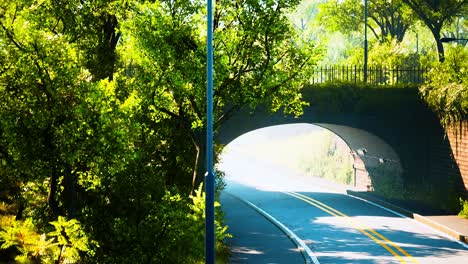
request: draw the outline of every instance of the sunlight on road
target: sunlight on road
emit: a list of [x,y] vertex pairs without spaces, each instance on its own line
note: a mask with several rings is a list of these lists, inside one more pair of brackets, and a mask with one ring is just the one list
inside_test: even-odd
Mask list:
[[[329,180],[315,178],[313,174],[315,166],[314,162],[324,163],[319,156],[329,152],[330,146],[345,153],[349,153],[349,148],[341,139],[326,129],[310,124],[294,124],[269,127],[253,131],[245,134],[231,142],[223,151],[218,168],[226,173],[226,182],[232,181],[259,189],[273,191],[309,191],[321,184],[329,183]],[[352,164],[350,160],[347,164],[343,164],[351,169]],[[338,165],[342,165],[341,161]]]
[[[218,168],[225,173],[226,193],[237,199],[246,201],[261,209],[289,229],[307,244],[321,263],[466,263],[466,251],[457,244],[450,241],[444,236],[410,219],[401,217],[368,203],[345,195],[347,189],[353,189],[348,185],[340,184],[333,181],[344,177],[333,177],[342,169],[346,175],[346,168],[352,168],[353,164],[346,164],[350,151],[346,144],[337,136],[323,128],[309,124],[296,124],[264,128],[245,134],[231,142],[223,151]],[[259,226],[253,226],[253,218],[245,217],[234,217],[230,220],[232,226],[237,226],[237,234],[243,234],[246,225],[255,230]],[[232,203],[236,199],[232,197],[231,204],[222,204],[227,216],[238,213]],[[262,256],[255,248],[245,247],[238,253]]]

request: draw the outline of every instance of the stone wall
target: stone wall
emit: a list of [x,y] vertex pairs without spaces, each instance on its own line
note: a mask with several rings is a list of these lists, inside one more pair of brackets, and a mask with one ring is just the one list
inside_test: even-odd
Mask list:
[[447,129],[447,134],[450,144],[454,158],[458,166],[461,176],[464,187],[465,196],[467,196],[468,184],[468,120],[464,120],[453,125]]

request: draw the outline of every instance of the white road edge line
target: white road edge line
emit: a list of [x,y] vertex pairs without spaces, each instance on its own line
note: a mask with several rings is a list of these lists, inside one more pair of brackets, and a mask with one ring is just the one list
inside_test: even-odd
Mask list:
[[[348,196],[357,199],[375,206],[394,214],[399,216],[413,221],[429,229],[450,240],[459,244],[465,248],[468,249],[468,245],[464,243],[453,238],[445,233],[430,226],[420,222],[412,218],[408,217],[393,210],[380,205],[362,198],[352,195],[346,193],[344,194]],[[432,221],[433,220],[427,219],[428,221]]]
[[317,258],[310,248],[306,245],[304,241],[301,239],[292,231],[272,216],[263,210],[252,203],[235,195],[228,192],[224,192],[238,199],[246,204],[255,210],[275,225],[290,238],[297,247],[304,257],[306,264],[310,264],[311,263],[316,264],[320,264]]

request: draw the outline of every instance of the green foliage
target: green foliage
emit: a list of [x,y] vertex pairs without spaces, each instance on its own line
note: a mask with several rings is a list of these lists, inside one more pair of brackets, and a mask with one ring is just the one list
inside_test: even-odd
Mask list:
[[[419,59],[419,55],[415,53],[410,52],[400,43],[396,41],[388,41],[390,42],[378,43],[374,44],[369,51],[369,65],[381,66],[390,68],[397,67],[408,69],[420,66]],[[362,59],[363,54],[361,52],[354,55],[355,59],[350,63],[355,63]]]
[[[413,25],[414,21],[413,15],[410,9],[403,4],[402,0],[394,0],[390,1],[384,0],[368,0],[368,27],[370,31],[379,42],[383,42],[395,40],[401,42],[409,28]],[[320,12],[318,18],[320,21],[324,21],[329,29],[342,32],[346,34],[358,31],[363,31],[364,19],[364,1],[352,0],[339,1],[331,0],[324,3],[320,6]]]
[[[132,4],[131,19],[122,20],[121,33],[126,36],[117,50],[126,66],[131,67],[131,75],[118,85],[135,90],[142,99],[141,104],[142,113],[141,120],[152,128],[156,126],[166,127],[158,131],[171,147],[170,154],[164,157],[169,161],[162,168],[167,169],[167,173],[180,175],[174,180],[193,189],[203,180],[205,151],[205,139],[204,135],[206,123],[204,109],[206,108],[205,89],[206,32],[203,17],[206,10],[200,1],[157,2],[151,3]],[[320,54],[311,41],[299,38],[285,13],[298,4],[298,0],[282,0],[259,3],[252,1],[222,1],[217,4],[217,17],[214,25],[215,45],[214,50],[216,61],[214,68],[214,122],[215,130],[237,110],[243,107],[256,108],[259,104],[267,105],[273,111],[283,108],[286,113],[294,115],[301,115],[304,104],[300,92],[303,80],[309,76]],[[181,176],[192,173],[192,177]]]
[[[196,191],[194,196],[190,196],[192,203],[190,203],[179,194],[173,194],[168,191],[162,198],[137,225],[127,225],[130,221],[123,216],[113,220],[111,235],[116,243],[112,246],[111,251],[106,254],[99,254],[98,263],[197,263],[203,259],[204,255],[204,199],[205,195],[202,191],[200,186]],[[229,236],[225,231],[227,227],[223,227],[221,223],[222,217],[217,210],[216,220],[217,230],[217,254],[225,254],[222,242],[223,238]]]
[[[2,212],[30,221],[34,226],[20,226],[16,228],[32,231],[31,240],[54,249],[51,259],[105,263],[195,263],[203,260],[203,194],[199,191],[192,197],[187,197],[203,178],[205,139],[205,87],[206,33],[204,19],[206,10],[203,1],[78,1],[74,0],[52,1],[2,1],[0,5],[0,201],[9,205]],[[285,15],[299,0],[276,1],[223,1],[217,4],[217,22],[215,26],[215,124],[217,128],[237,110],[244,106],[254,108],[261,104],[269,106],[273,112],[283,107],[288,114],[299,115],[304,104],[300,93],[302,82],[309,75],[320,54],[311,41],[299,38]],[[228,234],[217,212],[218,248],[223,251],[221,240]],[[35,253],[20,254],[11,252],[27,262]],[[25,249],[15,244],[12,248]]]
[[59,257],[59,262],[67,260],[76,261],[80,259],[79,252],[87,252],[85,253],[93,257],[94,253],[92,249],[91,244],[95,244],[92,246],[97,246],[94,242],[90,240],[85,232],[82,227],[79,221],[75,219],[67,220],[63,217],[59,216],[57,221],[50,222],[56,229],[48,234],[49,235],[57,240],[57,245],[61,246],[61,251]]
[[349,33],[353,31],[358,31],[363,22],[363,6],[361,3],[357,3],[350,0],[346,1],[327,1],[319,6],[319,10],[318,19],[322,21],[326,21],[325,24],[330,30],[335,31],[340,31],[344,32]]
[[353,184],[353,159],[349,151],[349,147],[340,139],[339,139],[333,134],[327,131],[322,133],[317,136],[316,143],[314,146],[313,151],[309,151],[308,155],[302,158],[300,162],[301,171],[303,171],[307,174],[313,176],[325,178],[343,184]]
[[[195,195],[190,195],[190,199],[192,200],[192,204],[190,206],[192,213],[189,217],[196,222],[204,222],[205,218],[205,206],[206,194],[202,191],[203,187],[202,183],[196,191],[195,189]],[[218,203],[216,200],[214,205],[216,213],[215,216],[216,216],[215,223],[216,231],[215,229],[216,236],[216,240],[220,243],[226,238],[232,237],[227,232],[227,226],[222,226],[222,213],[219,201]]]
[[32,246],[39,235],[35,231],[31,219],[24,221],[13,221],[11,226],[3,227],[3,231],[0,232],[1,241],[3,242],[1,246],[2,249],[6,249],[10,247],[15,246],[25,250],[26,251],[28,247]]
[[459,200],[461,208],[461,209],[458,215],[459,217],[466,218],[468,219],[468,200],[465,200],[461,198]]
[[468,60],[468,51],[462,47],[456,47],[448,50],[445,61],[436,65],[429,74],[429,81],[420,88],[421,95],[430,107],[436,112],[440,119],[442,124],[446,127],[456,122],[467,118],[468,110]]
[[[285,105],[287,111],[296,114],[300,113],[301,99],[297,94],[303,77],[310,71],[315,59],[311,43],[301,43],[295,40],[295,34],[283,12],[298,2],[289,0],[277,3],[267,2],[265,8],[252,1],[246,1],[239,5],[231,1],[226,1],[218,4],[219,17],[215,26],[216,45],[215,50],[217,61],[215,65],[215,101],[217,102],[216,115],[218,119],[223,117],[228,103],[236,106],[247,105],[253,108],[265,99],[273,103],[273,110]],[[126,57],[136,70],[134,74],[137,79],[144,79],[151,75],[155,82],[141,82],[146,85],[140,88],[145,94],[150,92],[160,96],[162,100],[148,102],[154,110],[162,110],[163,116],[183,119],[175,110],[179,109],[187,116],[183,122],[189,128],[197,129],[204,123],[200,111],[204,105],[203,97],[205,88],[203,63],[205,59],[204,33],[200,34],[198,29],[203,28],[202,16],[204,9],[198,1],[187,1],[187,4],[167,5],[158,3],[137,5],[134,19],[127,21],[123,26],[124,33],[129,36],[122,47],[122,52],[127,53]],[[289,100],[278,100],[279,94],[283,99],[287,96]],[[153,28],[162,28],[157,32]],[[165,74],[170,69],[171,75]],[[181,16],[174,14],[186,14]]]
[[[375,54],[386,51],[382,54],[394,53],[397,49],[400,54],[408,57],[410,64],[421,62],[423,66],[431,66],[426,63],[431,63],[444,48],[439,39],[451,31],[450,36],[459,36],[460,32],[464,32],[466,20],[458,15],[466,12],[468,6],[466,1],[459,0],[441,1],[411,0],[368,0],[368,36],[370,53],[378,46]],[[305,38],[318,40],[318,44],[326,48],[328,54],[320,64],[356,63],[363,64],[363,49],[362,44],[364,29],[364,1],[352,0],[339,1],[335,0],[321,0],[319,1],[303,1],[298,9],[290,15],[292,20]],[[353,62],[345,61],[349,56]],[[369,62],[373,63],[374,58],[369,58]],[[381,49],[389,45],[388,50]],[[430,61],[424,62],[428,57]],[[415,57],[416,54],[422,58]]]
[[445,54],[444,47],[441,41],[441,33],[445,26],[447,26],[460,14],[465,14],[468,10],[468,2],[464,0],[446,0],[442,1],[424,0],[402,0],[405,4],[411,8],[418,17],[426,26],[431,31],[437,46],[439,61],[443,62],[445,58]]
[[393,100],[400,102],[401,107],[409,109],[414,108],[414,99],[418,98],[417,93],[417,86],[412,84],[405,84],[382,86],[375,86],[368,84],[345,82],[332,82],[328,83],[307,85],[303,90],[304,98],[309,101],[314,103],[311,105],[316,108],[318,114],[335,113],[373,113],[377,112],[384,114],[393,111],[394,105],[388,103],[388,98],[382,95],[391,91]]
[[[397,80],[410,83],[414,81],[416,75],[414,71],[426,68],[428,67],[427,56],[408,49],[407,45],[395,40],[375,43],[370,46],[368,52],[368,65],[372,68],[375,78],[387,84],[394,84]],[[345,61],[346,64],[353,65],[363,65],[364,51],[363,47],[359,47],[354,49],[350,50],[350,54]],[[386,71],[379,71],[379,69],[386,69]],[[394,70],[399,69],[399,72]]]
[[74,220],[67,221],[64,217],[59,217],[58,221],[50,223],[56,228],[46,236],[46,233],[38,234],[31,218],[29,218],[24,221],[12,221],[10,225],[3,227],[0,236],[1,249],[5,250],[14,247],[20,252],[15,258],[16,263],[58,263],[75,262],[80,259],[80,253],[92,255],[93,251],[89,247],[91,242],[83,231],[78,221]]

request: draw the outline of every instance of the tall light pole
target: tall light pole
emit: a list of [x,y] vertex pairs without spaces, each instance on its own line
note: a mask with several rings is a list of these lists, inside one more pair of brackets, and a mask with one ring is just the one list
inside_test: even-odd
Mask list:
[[214,207],[214,184],[213,157],[213,0],[207,0],[207,96],[207,111],[206,150],[206,164],[207,172],[205,176],[205,192],[206,196],[205,205],[205,264],[215,264],[215,225],[214,220],[215,216]]
[[367,37],[368,17],[368,0],[364,0],[364,18],[365,22],[364,39],[364,83],[367,83],[368,73],[368,42]]

